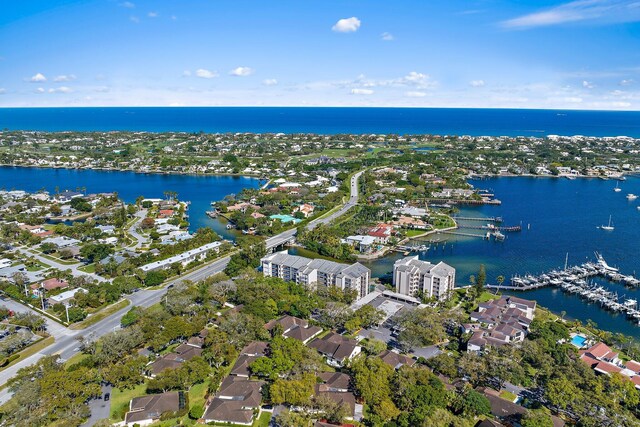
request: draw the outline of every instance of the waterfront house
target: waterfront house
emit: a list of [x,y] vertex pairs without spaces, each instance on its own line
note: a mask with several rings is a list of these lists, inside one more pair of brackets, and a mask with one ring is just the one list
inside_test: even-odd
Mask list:
[[378,224],[367,231],[367,235],[375,238],[376,243],[384,244],[388,243],[389,238],[392,236],[393,230],[393,226],[388,224]]
[[376,242],[376,238],[372,236],[356,235],[346,237],[343,241],[343,243],[347,243],[357,248],[360,253],[370,253],[374,249]]
[[473,333],[467,344],[467,351],[480,353],[491,347],[506,345],[523,342],[535,313],[536,302],[512,296],[507,296],[496,300],[480,303],[477,310],[470,315],[471,324],[462,326],[463,333]]

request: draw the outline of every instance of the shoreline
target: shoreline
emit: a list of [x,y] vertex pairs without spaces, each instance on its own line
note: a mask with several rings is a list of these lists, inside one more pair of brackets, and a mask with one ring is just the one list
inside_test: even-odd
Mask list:
[[[144,175],[150,174],[157,175],[176,175],[200,177],[211,177],[222,176],[235,177],[259,180],[259,181],[266,180],[268,183],[272,178],[263,177],[257,174],[247,173],[228,173],[224,172],[208,173],[200,173],[173,171],[141,171],[133,169],[124,169],[101,167],[91,168],[81,167],[26,165],[0,163],[0,167],[34,169],[56,169],[82,171],[120,172],[122,173],[129,172]],[[573,180],[574,179],[596,179],[620,181],[629,176],[632,177],[640,176],[640,172],[630,171],[623,171],[619,177],[596,176],[582,175],[548,175],[526,174],[488,174],[468,175],[465,179],[472,180],[482,180],[486,178],[516,178],[520,177],[529,178],[552,178]]]
[[265,180],[269,181],[269,178],[263,178],[258,175],[245,173],[211,173],[213,174],[203,173],[182,172],[176,171],[141,171],[130,169],[104,168],[80,168],[76,167],[54,166],[24,165],[20,165],[0,163],[0,167],[12,168],[11,167],[30,169],[56,169],[80,171],[116,172],[121,173],[129,172],[142,175],[176,175],[200,177],[214,177],[218,176],[222,177],[226,176],[259,180],[260,181]]

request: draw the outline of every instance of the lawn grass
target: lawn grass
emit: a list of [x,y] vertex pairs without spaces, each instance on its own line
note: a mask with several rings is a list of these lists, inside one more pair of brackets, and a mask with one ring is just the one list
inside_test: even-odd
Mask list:
[[514,402],[517,398],[518,397],[514,394],[506,390],[503,390],[500,394],[499,396],[502,398],[511,402]]
[[95,273],[95,264],[92,263],[82,267],[80,267],[77,269],[86,273]]
[[189,390],[189,400],[190,408],[198,404],[205,406],[205,398],[209,385],[209,381],[205,381],[198,384],[193,385]]
[[78,263],[77,261],[67,261],[60,258],[49,255],[42,253],[37,253],[41,256],[46,259],[65,265],[74,265]]
[[77,330],[84,329],[100,321],[123,308],[127,307],[130,303],[130,300],[125,299],[106,307],[94,314],[88,317],[84,320],[78,323],[72,324],[68,329]]
[[111,399],[110,416],[112,420],[121,421],[124,419],[124,413],[126,413],[129,407],[130,400],[136,397],[146,395],[146,384],[143,383],[132,389],[128,389],[122,390],[117,388],[113,388],[111,394]]
[[21,351],[17,353],[19,357],[0,369],[0,371],[4,370],[29,357],[37,353],[55,342],[54,337],[50,336],[39,341],[33,344]]
[[258,418],[254,421],[253,426],[254,427],[269,427],[269,423],[273,414],[270,412],[262,412]]
[[494,294],[487,291],[483,291],[477,301],[479,303],[487,302],[495,299],[499,299],[501,295],[494,295]]
[[77,364],[81,362],[85,359],[89,357],[89,355],[80,352],[78,353],[77,353],[66,361],[65,364],[65,369],[66,369],[73,365]]
[[418,236],[424,234],[430,230],[417,230],[409,229],[411,230],[406,230],[405,233],[407,237],[413,237]]

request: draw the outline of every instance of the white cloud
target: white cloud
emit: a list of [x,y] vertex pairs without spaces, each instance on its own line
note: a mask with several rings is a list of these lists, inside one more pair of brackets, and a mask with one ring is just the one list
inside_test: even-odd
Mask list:
[[218,77],[218,73],[214,71],[212,71],[205,69],[197,69],[195,72],[195,76],[202,78],[209,79],[213,78]]
[[594,88],[594,84],[593,83],[586,80],[583,80],[582,82],[582,86],[587,89],[592,89]]
[[41,87],[39,87],[34,91],[37,93],[45,93],[45,89]]
[[177,20],[177,16],[173,15],[171,16],[171,20],[175,20],[173,21]]
[[409,91],[404,94],[408,97],[415,98],[419,98],[426,97],[427,95],[427,93],[419,91]]
[[74,91],[70,88],[65,86],[61,86],[57,88],[51,88],[47,91],[50,93],[70,93]]
[[6,94],[6,89],[4,88],[0,88],[0,95],[2,94]]
[[634,80],[632,79],[622,79],[619,84],[622,86],[628,86],[634,83]]
[[398,84],[405,85],[413,85],[417,87],[422,89],[434,86],[434,82],[432,82],[429,75],[422,73],[413,71],[404,77],[393,81]]
[[94,88],[95,92],[104,93],[110,92],[110,88],[107,86],[102,86]]
[[159,16],[159,14],[158,13],[154,11],[149,11],[151,12],[148,12],[147,16],[150,18],[155,18]]
[[381,35],[381,39],[384,41],[391,41],[395,40],[395,38],[391,33],[387,32],[383,32]]
[[130,9],[135,8],[135,4],[131,2],[127,1],[120,3],[120,7],[121,6],[125,8],[129,8]]
[[349,18],[345,18],[338,20],[336,24],[331,28],[335,32],[339,32],[344,33],[357,31],[361,25],[361,21],[356,17]]
[[506,28],[515,29],[522,29],[556,25],[585,21],[600,23],[633,22],[640,20],[640,3],[636,0],[575,0],[570,2],[540,11],[528,14],[502,22],[501,25]]
[[351,94],[354,95],[370,95],[374,93],[374,91],[370,89],[355,88],[351,90]]
[[261,83],[266,86],[274,86],[278,84],[278,83],[277,79],[266,79]]
[[472,80],[469,84],[473,87],[484,87],[485,85],[485,84],[484,80]]
[[39,73],[36,74],[30,78],[30,82],[43,82],[47,81],[47,79],[43,74]]
[[76,76],[72,74],[68,75],[61,75],[57,76],[52,80],[55,82],[69,82],[75,80],[76,80]]
[[182,74],[183,77],[190,77],[192,74],[190,70],[184,70]]
[[130,16],[130,18],[129,18],[131,22],[135,23],[139,23],[140,21],[140,19],[136,16]]
[[229,74],[234,75],[232,76],[244,77],[248,76],[254,73],[254,72],[253,68],[240,66],[232,70],[231,70]]

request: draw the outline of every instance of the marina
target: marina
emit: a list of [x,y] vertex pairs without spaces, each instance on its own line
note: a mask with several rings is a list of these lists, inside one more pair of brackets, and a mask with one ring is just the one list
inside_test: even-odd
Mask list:
[[617,268],[609,266],[601,254],[596,253],[596,262],[586,262],[580,265],[569,267],[565,265],[564,269],[551,271],[538,275],[513,276],[510,281],[510,285],[487,285],[487,288],[496,290],[527,291],[551,286],[556,287],[568,293],[575,294],[592,303],[597,303],[604,309],[625,315],[640,326],[640,312],[637,300],[620,295],[617,291],[612,291],[590,280],[596,276],[628,287],[637,288],[640,284],[640,280],[632,275],[623,275]]

